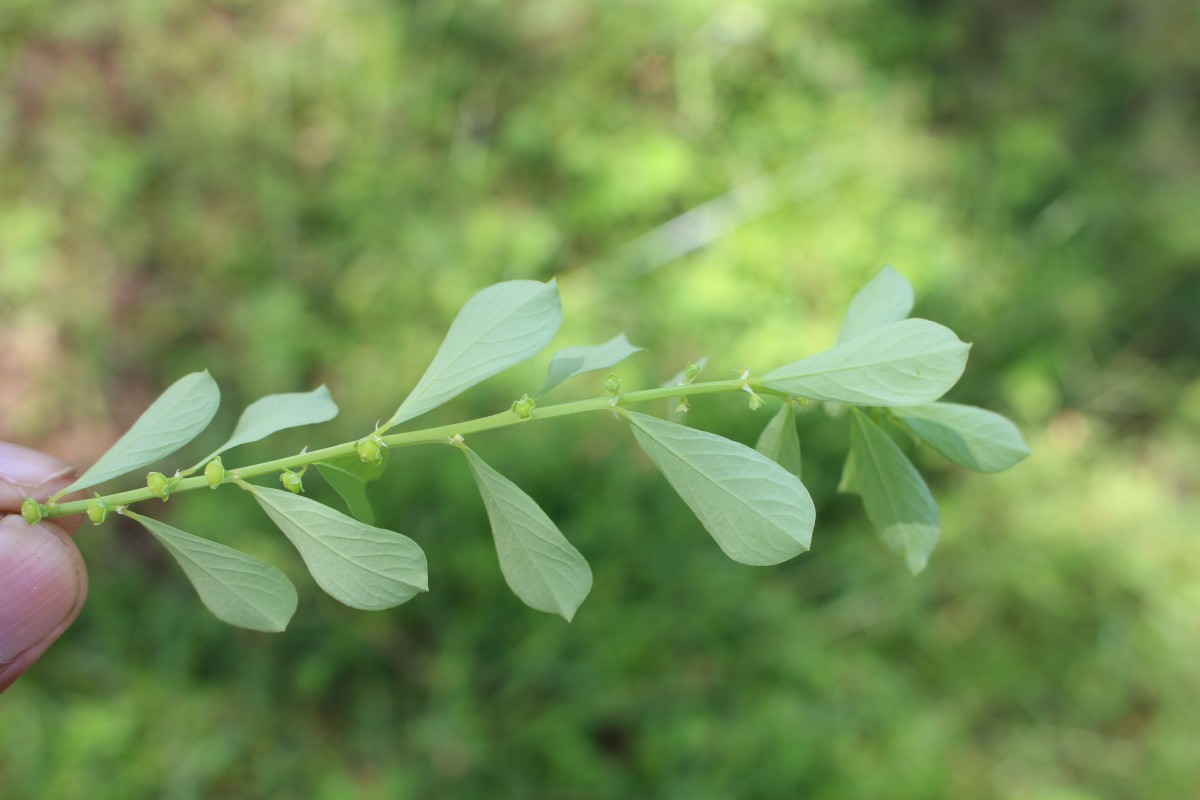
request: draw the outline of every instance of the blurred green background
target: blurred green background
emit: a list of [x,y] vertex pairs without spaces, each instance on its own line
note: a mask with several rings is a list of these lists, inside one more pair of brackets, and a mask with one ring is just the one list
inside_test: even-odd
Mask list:
[[[352,612],[318,592],[283,539],[245,497],[197,493],[155,510],[167,521],[271,559],[299,583],[302,606],[289,632],[271,637],[228,628],[206,614],[178,569],[144,534],[119,522],[78,534],[93,579],[89,604],[66,637],[0,701],[0,795],[7,799],[364,798],[1180,798],[1199,786],[1200,652],[1200,381],[1200,6],[1190,0],[1067,0],[1057,3],[926,0],[767,0],[582,3],[559,0],[205,2],[5,0],[0,11],[0,436],[89,464],[171,380],[206,366],[224,387],[224,407],[204,451],[256,396],[329,384],[344,412],[336,422],[241,449],[231,463],[349,439],[390,413],[425,366],[458,308],[478,288],[508,278],[559,279],[567,318],[556,346],[595,343],[622,331],[649,349],[618,369],[627,386],[654,386],[701,354],[716,377],[742,364],[761,371],[831,345],[847,299],[886,262],[917,285],[917,310],[975,343],[966,377],[947,399],[985,405],[1015,418],[1035,455],[1003,476],[972,476],[917,453],[943,510],[943,543],[917,579],[878,543],[856,501],[835,494],[848,425],[813,412],[800,418],[807,482],[819,508],[813,551],[782,566],[758,570],[728,561],[611,419],[578,417],[479,437],[475,449],[542,503],[595,569],[595,589],[572,624],[523,608],[502,583],[481,505],[462,460],[446,448],[398,452],[374,495],[384,523],[415,538],[429,553],[432,592],[388,613]],[[492,413],[538,383],[549,354],[501,376],[430,416],[430,422]],[[767,418],[735,397],[696,401],[691,423],[749,443]],[[590,377],[563,387],[562,398],[599,393]]]

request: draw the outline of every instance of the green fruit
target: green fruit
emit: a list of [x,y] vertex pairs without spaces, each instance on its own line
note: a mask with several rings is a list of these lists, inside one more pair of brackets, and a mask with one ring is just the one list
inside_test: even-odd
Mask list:
[[357,452],[361,460],[368,463],[379,464],[382,460],[381,446],[383,446],[382,441],[378,436],[373,435],[357,442],[355,446]]
[[43,511],[42,507],[37,501],[32,498],[28,498],[22,502],[21,510],[22,516],[28,524],[33,525],[37,524],[43,517]]
[[89,519],[94,525],[100,525],[105,521],[109,510],[104,501],[98,496],[89,503],[86,513]]
[[212,459],[206,466],[204,471],[204,475],[210,487],[215,489],[224,481],[225,471],[220,457],[219,456]]
[[302,477],[302,473],[298,473],[287,469],[284,469],[280,476],[281,484],[289,491],[297,494],[303,492]]
[[147,486],[153,496],[161,498],[165,502],[168,498],[175,482],[175,479],[170,479],[160,472],[152,472],[147,475]]

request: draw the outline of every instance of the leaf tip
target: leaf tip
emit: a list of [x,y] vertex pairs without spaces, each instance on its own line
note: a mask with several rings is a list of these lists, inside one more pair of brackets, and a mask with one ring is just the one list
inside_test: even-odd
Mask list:
[[905,556],[906,566],[914,577],[924,571],[928,564],[928,556],[922,557],[910,554]]
[[574,606],[575,607],[560,606],[556,613],[568,623],[571,623],[578,609],[578,605]]

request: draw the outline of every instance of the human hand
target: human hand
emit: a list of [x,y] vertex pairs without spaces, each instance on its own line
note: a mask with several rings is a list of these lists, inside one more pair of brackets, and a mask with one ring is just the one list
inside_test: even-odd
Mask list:
[[74,469],[53,457],[21,446],[0,442],[0,693],[5,690],[38,659],[77,617],[87,594],[87,575],[82,557],[69,535],[80,523],[81,517],[61,518],[29,526],[19,514],[21,502],[31,496],[42,501],[74,480]]

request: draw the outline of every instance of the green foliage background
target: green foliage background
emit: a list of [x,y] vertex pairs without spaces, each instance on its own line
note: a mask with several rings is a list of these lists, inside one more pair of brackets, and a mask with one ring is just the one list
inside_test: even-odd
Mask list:
[[[1035,455],[1001,477],[967,476],[919,453],[943,508],[944,540],[917,579],[877,543],[857,503],[834,494],[848,422],[801,416],[806,479],[819,508],[812,553],[762,570],[728,562],[612,420],[575,418],[477,437],[471,446],[538,500],[594,566],[596,587],[572,624],[525,609],[504,587],[472,480],[455,452],[401,451],[374,494],[382,519],[428,551],[432,592],[388,613],[354,613],[321,594],[249,498],[202,492],[151,510],[174,524],[273,560],[299,583],[302,609],[286,635],[255,635],[216,623],[148,535],[123,524],[80,530],[93,590],[77,626],[0,703],[0,796],[7,798],[673,798],[1184,797],[1200,783],[1194,727],[1200,708],[1200,543],[1196,542],[1200,335],[1200,10],[1184,0],[1080,0],[1051,4],[895,0],[581,3],[562,0],[204,2],[8,0],[0,16],[0,436],[89,464],[172,379],[207,366],[225,389],[217,439],[256,396],[328,383],[344,411],[335,423],[245,448],[228,464],[359,436],[391,411],[426,364],[454,313],[474,290],[503,278],[558,278],[567,314],[560,345],[597,343],[621,331],[650,350],[619,368],[627,386],[655,385],[702,353],[718,375],[744,364],[760,371],[831,345],[846,300],[887,261],[917,285],[917,311],[976,343],[966,377],[948,399],[1002,410],[1023,426]],[[539,384],[548,355],[498,378],[430,417],[447,420],[492,412]],[[696,401],[692,423],[748,443],[768,419],[735,397]],[[598,394],[586,378],[559,390],[564,397]]]

